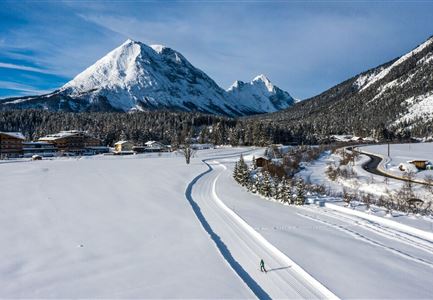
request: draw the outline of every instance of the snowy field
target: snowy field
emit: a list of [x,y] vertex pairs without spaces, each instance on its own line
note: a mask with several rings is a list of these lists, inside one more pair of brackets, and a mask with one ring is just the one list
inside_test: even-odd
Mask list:
[[[240,153],[251,149],[228,149],[200,150],[190,165],[186,165],[183,157],[172,154],[119,157],[98,157],[58,159],[41,161],[0,164],[1,205],[0,216],[0,235],[2,239],[0,271],[0,298],[297,298],[368,298],[431,299],[433,294],[433,238],[417,236],[364,218],[327,208],[285,206],[249,193],[232,180],[232,168]],[[261,257],[270,272],[261,274],[258,264]]]
[[1,190],[0,235],[2,239],[0,273],[0,298],[57,298],[64,297],[79,298],[112,297],[116,298],[151,297],[206,298],[210,297],[239,298],[249,297],[253,295],[242,281],[230,269],[217,252],[200,225],[184,195],[186,186],[197,174],[206,170],[206,166],[197,161],[187,167],[182,157],[149,157],[141,155],[124,157],[97,157],[78,160],[74,158],[20,163],[1,164]]

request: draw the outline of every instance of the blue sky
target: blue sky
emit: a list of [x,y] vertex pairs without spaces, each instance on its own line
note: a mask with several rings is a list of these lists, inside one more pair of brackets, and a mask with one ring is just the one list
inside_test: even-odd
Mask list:
[[128,38],[151,44],[163,44],[181,52],[191,63],[205,72],[225,89],[236,79],[247,81],[262,73],[268,76],[272,82],[298,98],[303,99],[313,96],[350,77],[408,52],[433,34],[433,2],[427,1],[263,1],[256,0],[242,1],[130,1],[89,1],[85,0],[67,1],[8,1],[0,0],[0,97],[31,95],[45,93],[61,86]]

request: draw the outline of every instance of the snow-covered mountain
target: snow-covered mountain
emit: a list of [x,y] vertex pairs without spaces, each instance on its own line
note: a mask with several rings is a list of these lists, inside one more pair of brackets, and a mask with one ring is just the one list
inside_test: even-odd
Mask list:
[[292,123],[297,126],[307,126],[319,134],[342,133],[351,133],[357,135],[383,137],[384,132],[391,131],[395,134],[403,137],[409,134],[420,136],[432,136],[433,129],[433,36],[405,55],[355,76],[312,98],[303,101],[284,111],[268,116],[266,115],[262,117],[286,123]]
[[186,111],[198,111],[207,113],[234,116],[271,112],[287,107],[294,102],[289,94],[273,86],[264,76],[258,77],[251,93],[251,97],[244,93],[227,92],[221,88],[206,74],[192,65],[187,59],[178,52],[170,48],[159,45],[153,45],[149,46],[129,39],[119,47],[110,52],[61,88],[51,94],[41,96],[18,98],[2,100],[1,105],[7,108],[40,108],[52,110],[71,111],[120,111],[164,109]]
[[261,111],[274,112],[288,107],[294,104],[295,100],[290,95],[290,94],[273,85],[265,75],[259,75],[252,80],[251,82],[247,83],[237,80],[227,91],[229,93],[230,97],[236,99],[239,105],[245,106],[245,108],[254,107]]

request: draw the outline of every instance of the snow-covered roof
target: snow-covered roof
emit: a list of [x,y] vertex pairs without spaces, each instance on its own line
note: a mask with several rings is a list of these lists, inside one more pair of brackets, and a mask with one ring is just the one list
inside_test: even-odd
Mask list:
[[119,141],[114,144],[115,145],[122,145],[128,143],[132,143],[132,142],[124,140],[120,141]]
[[18,132],[0,132],[0,134],[2,134],[18,139],[25,140],[25,138],[22,133]]
[[259,156],[255,156],[256,161],[258,159],[262,159],[269,160],[266,156],[260,155]]
[[149,141],[144,144],[147,146],[162,146],[163,144],[159,142],[155,141]]
[[354,137],[351,135],[331,135],[331,138],[333,138],[337,141],[341,141],[345,142],[349,141]]
[[47,135],[47,136],[40,138],[40,140],[56,140],[58,139],[76,135],[79,134],[87,134],[87,132],[85,131],[72,130],[68,131],[60,131],[59,133]]

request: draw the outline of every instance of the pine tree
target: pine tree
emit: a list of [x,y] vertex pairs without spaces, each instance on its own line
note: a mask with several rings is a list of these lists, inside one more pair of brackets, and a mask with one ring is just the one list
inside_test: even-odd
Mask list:
[[305,184],[303,180],[302,179],[298,179],[298,180],[296,183],[296,191],[295,204],[298,205],[303,205],[305,201]]
[[234,176],[236,181],[243,186],[248,186],[249,184],[250,178],[250,173],[248,169],[248,167],[244,160],[242,155],[241,155],[239,160],[235,165],[235,167],[233,175]]
[[271,190],[272,188],[271,177],[269,173],[270,172],[264,171],[261,185],[260,193],[265,197],[270,197],[272,192]]
[[252,161],[252,169],[255,170],[257,169],[257,164],[255,156],[253,156]]
[[275,193],[274,198],[278,201],[283,202],[284,186],[284,177],[282,180],[277,183],[276,184]]
[[251,179],[251,184],[249,190],[253,193],[257,193],[258,191],[259,183],[258,178],[259,177],[255,176]]
[[242,154],[241,153],[240,158],[238,163],[239,169],[239,181],[242,186],[245,186],[248,179],[247,176],[247,167]]
[[284,177],[283,195],[283,202],[289,204],[293,204],[292,199],[292,186],[291,181]]
[[233,177],[235,180],[235,181],[239,183],[238,178],[239,180],[239,167],[238,162],[236,162],[234,168],[233,173]]

